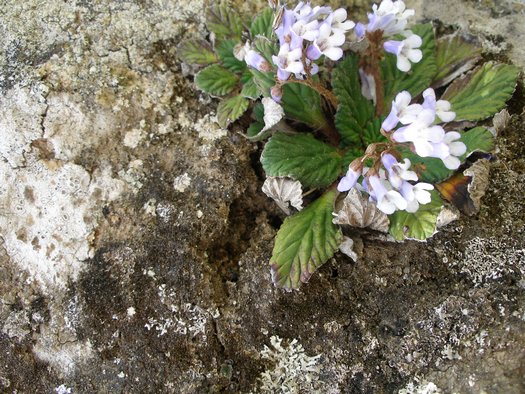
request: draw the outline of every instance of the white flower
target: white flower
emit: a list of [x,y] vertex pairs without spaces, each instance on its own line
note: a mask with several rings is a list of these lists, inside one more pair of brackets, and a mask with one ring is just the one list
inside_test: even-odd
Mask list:
[[395,157],[388,153],[382,154],[381,160],[384,166],[388,173],[388,179],[390,183],[395,189],[399,189],[405,181],[417,181],[418,179],[417,174],[413,171],[409,170],[411,163],[409,159],[405,158],[403,163],[399,163]]
[[281,46],[280,50],[277,56],[272,56],[273,63],[278,66],[278,70],[277,75],[280,80],[287,80],[291,73],[300,73],[304,72],[304,66],[301,60],[302,56],[302,52],[301,48],[290,50],[289,44],[285,43],[285,44]]
[[364,70],[360,68],[359,73],[361,84],[361,92],[364,97],[368,99],[373,101],[374,105],[376,102],[376,89],[375,80],[373,76],[369,74],[367,74]]
[[422,39],[418,35],[410,33],[410,34],[404,41],[397,41],[393,40],[384,42],[384,50],[397,56],[397,67],[400,71],[407,72],[411,69],[411,63],[418,63],[422,58],[422,51],[419,49],[422,44]]
[[390,113],[388,117],[383,121],[382,128],[387,131],[389,131],[395,128],[399,122],[405,125],[414,122],[419,114],[423,108],[420,104],[414,104],[410,105],[411,99],[410,93],[406,91],[402,91],[396,95],[395,99],[392,103],[392,108]]
[[369,193],[372,198],[376,201],[377,208],[388,215],[393,213],[397,210],[404,210],[407,206],[407,202],[399,192],[391,189],[391,185],[387,180],[376,175],[367,177]]
[[449,122],[453,120],[456,116],[455,112],[451,111],[450,112],[451,106],[450,102],[443,100],[438,100],[436,103],[436,98],[434,90],[432,88],[428,88],[422,93],[424,100],[423,107],[433,110],[442,122]]
[[345,33],[355,27],[355,23],[353,21],[347,20],[347,11],[343,8],[339,8],[334,11],[331,15],[332,17],[332,22],[331,24],[333,33]]
[[440,158],[448,169],[457,169],[461,163],[458,157],[459,157],[466,153],[466,145],[462,142],[457,140],[459,140],[461,136],[460,133],[456,132],[447,132],[444,136],[442,142],[437,144],[433,144],[433,153],[429,156],[433,157]]
[[429,191],[434,189],[433,185],[427,183],[421,182],[414,185],[406,182],[401,189],[401,193],[407,201],[407,206],[405,210],[411,213],[415,212],[419,209],[419,205],[422,204],[422,205],[430,203],[431,199],[431,195]]
[[340,46],[343,45],[346,39],[344,34],[340,32],[333,32],[329,23],[323,22],[319,29],[319,35],[313,43],[313,44],[308,47],[306,54],[309,59],[316,60],[322,55],[324,55],[333,61],[337,61],[343,56],[343,52]]

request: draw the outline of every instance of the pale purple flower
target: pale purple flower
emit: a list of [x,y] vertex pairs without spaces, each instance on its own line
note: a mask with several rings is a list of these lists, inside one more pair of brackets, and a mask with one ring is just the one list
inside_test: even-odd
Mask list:
[[344,34],[339,32],[332,32],[332,27],[327,23],[325,22],[321,24],[319,31],[319,35],[313,43],[313,44],[308,47],[306,54],[309,59],[316,60],[322,55],[324,55],[330,59],[336,61],[340,59],[343,55],[343,50],[339,47],[344,44],[346,38]]
[[274,63],[278,68],[277,75],[279,80],[285,81],[289,78],[291,73],[304,73],[304,66],[301,60],[302,56],[302,52],[301,48],[297,48],[290,50],[289,44],[285,44],[281,46],[278,56],[271,56]]
[[408,91],[402,91],[396,95],[395,99],[392,103],[392,108],[387,118],[382,122],[382,127],[385,131],[389,131],[395,128],[399,122],[405,125],[409,124],[415,121],[423,108],[420,104],[410,104],[412,98]]
[[349,190],[355,186],[358,179],[362,172],[354,170],[351,166],[350,166],[346,174],[346,175],[341,178],[337,187],[338,192],[344,192]]
[[419,49],[422,44],[422,38],[415,34],[410,34],[404,41],[397,41],[393,40],[384,42],[384,48],[386,52],[391,53],[397,56],[397,67],[400,71],[407,72],[411,69],[411,63],[418,63],[422,58],[422,51]]
[[314,41],[319,35],[319,23],[316,19],[310,22],[307,22],[303,20],[299,20],[293,24],[292,29],[295,34],[303,39],[310,41]]
[[411,9],[407,9],[403,1],[399,1],[383,0],[379,6],[375,4],[372,6],[373,14],[368,14],[369,22],[366,30],[370,32],[378,30],[382,30],[385,36],[392,36],[403,32],[407,24],[407,19],[415,14],[415,11]]
[[445,100],[440,100],[436,101],[435,91],[431,88],[427,88],[422,94],[424,99],[423,108],[432,109],[440,119],[440,120],[444,122],[448,122],[453,121],[456,115],[454,111],[450,111],[451,107],[451,103]]
[[355,24],[353,21],[347,20],[347,11],[343,8],[338,8],[331,14],[332,18],[331,25],[333,33],[340,33],[344,34],[348,31],[354,28]]
[[407,202],[407,206],[405,210],[410,213],[416,212],[419,208],[420,204],[422,205],[427,204],[431,202],[431,194],[429,191],[434,189],[434,186],[428,183],[420,182],[413,185],[407,182],[403,186],[401,193]]
[[443,140],[439,143],[433,145],[433,153],[429,156],[433,157],[440,158],[448,169],[457,169],[461,163],[458,157],[459,157],[466,153],[467,147],[462,141],[458,141],[461,137],[460,133],[452,131],[445,134]]
[[405,158],[403,163],[399,163],[393,155],[387,153],[382,155],[381,160],[388,174],[388,179],[393,188],[397,189],[401,188],[402,184],[406,181],[417,181],[418,179],[417,174],[413,171],[409,170],[411,163],[409,159]]
[[275,102],[280,103],[282,98],[283,92],[282,86],[279,84],[277,84],[273,86],[270,91],[270,94],[272,98]]
[[272,67],[266,60],[262,55],[255,51],[250,49],[251,50],[248,50],[244,58],[244,60],[247,64],[249,66],[263,72],[271,71]]
[[376,201],[377,208],[388,215],[393,213],[397,210],[404,210],[407,206],[407,202],[398,191],[391,189],[391,185],[387,180],[376,175],[372,175],[367,178],[369,193],[372,199]]
[[360,67],[359,73],[361,84],[361,92],[363,96],[369,100],[372,100],[375,105],[376,102],[376,86],[374,77],[372,75],[368,74],[362,69]]

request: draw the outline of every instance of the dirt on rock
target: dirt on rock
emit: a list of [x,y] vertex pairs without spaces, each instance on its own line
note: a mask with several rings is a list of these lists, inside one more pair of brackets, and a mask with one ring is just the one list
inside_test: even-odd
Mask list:
[[[187,66],[177,62],[177,43],[189,37],[206,37],[203,1],[44,2],[12,0],[0,8],[0,48],[6,56],[0,62],[0,134],[2,138],[0,170],[0,391],[14,393],[221,393],[279,392],[302,393],[525,393],[525,200],[522,193],[525,182],[525,99],[522,81],[508,105],[512,120],[499,136],[490,169],[490,181],[478,214],[450,223],[427,242],[392,243],[366,232],[352,233],[358,254],[357,262],[338,252],[299,291],[285,292],[272,286],[268,264],[275,235],[285,215],[260,191],[265,176],[258,161],[263,144],[248,142],[238,124],[225,131],[216,124],[216,100],[196,90]],[[508,13],[487,3],[478,10],[471,0],[459,2],[477,15],[471,27],[466,20],[459,26],[483,37],[487,55],[507,57],[523,68],[520,49],[505,31],[480,31],[479,18],[487,13],[491,26],[515,16],[515,2],[506,2]],[[414,1],[422,17],[456,28],[459,16],[445,5]],[[355,1],[355,14],[367,3]],[[260,7],[261,1],[242,8]],[[504,47],[495,55],[490,49]]]

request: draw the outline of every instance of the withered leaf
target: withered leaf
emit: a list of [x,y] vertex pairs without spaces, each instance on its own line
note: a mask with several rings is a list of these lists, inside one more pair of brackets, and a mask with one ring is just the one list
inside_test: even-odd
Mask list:
[[383,232],[388,232],[389,226],[389,220],[387,215],[379,210],[374,203],[370,201],[360,192],[357,189],[353,188],[348,193],[346,197],[344,198],[342,208],[334,214],[333,224],[348,225],[355,227],[366,228]]

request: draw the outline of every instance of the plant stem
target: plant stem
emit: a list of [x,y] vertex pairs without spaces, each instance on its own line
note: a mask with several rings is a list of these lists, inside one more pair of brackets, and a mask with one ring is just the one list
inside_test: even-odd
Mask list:
[[375,85],[376,107],[376,115],[380,116],[383,114],[385,105],[384,102],[384,88],[380,70],[380,62],[383,56],[382,42],[383,38],[383,32],[379,30],[369,33],[365,33],[368,40],[368,46],[365,51],[364,55],[361,59],[361,66],[365,72],[374,78]]

